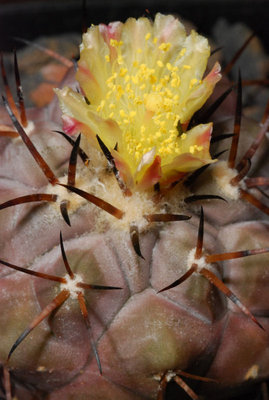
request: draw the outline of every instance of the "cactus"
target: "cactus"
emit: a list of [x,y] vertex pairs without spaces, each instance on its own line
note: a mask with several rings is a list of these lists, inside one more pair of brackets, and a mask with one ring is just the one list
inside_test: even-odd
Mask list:
[[[234,95],[229,88],[210,106],[205,105],[221,76],[219,63],[206,72],[210,51],[207,39],[193,31],[188,36],[181,22],[174,17],[157,14],[154,21],[142,18],[91,27],[83,36],[76,77],[71,72],[56,93],[59,101],[54,101],[46,108],[35,113],[24,109],[16,54],[15,67],[20,103],[19,110],[15,104],[6,79],[3,59],[1,64],[6,92],[1,113],[1,172],[0,217],[1,223],[0,266],[1,333],[0,356],[2,367],[2,396],[8,399],[95,399],[114,400],[163,399],[173,381],[188,398],[228,398],[230,392],[247,390],[253,384],[268,379],[268,316],[266,288],[268,281],[268,208],[261,187],[268,185],[265,135],[269,126],[268,109],[261,124],[242,118],[242,85],[240,73]],[[220,123],[210,121],[213,110],[229,95],[236,104],[235,115]],[[222,154],[230,140],[229,152]]]

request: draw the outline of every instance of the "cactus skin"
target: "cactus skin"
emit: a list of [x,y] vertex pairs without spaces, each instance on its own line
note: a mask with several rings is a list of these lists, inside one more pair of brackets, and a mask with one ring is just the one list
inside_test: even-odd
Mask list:
[[[243,200],[230,200],[226,203],[218,199],[191,203],[184,206],[184,214],[191,216],[191,220],[165,223],[151,223],[140,231],[140,248],[144,259],[138,256],[132,245],[129,230],[116,225],[115,219],[94,205],[85,202],[70,214],[71,227],[67,226],[54,204],[23,204],[0,211],[1,230],[0,255],[1,260],[54,276],[65,276],[66,272],[59,244],[59,231],[63,234],[65,252],[71,269],[87,283],[121,287],[123,290],[111,291],[85,290],[91,328],[103,371],[101,376],[92,350],[87,329],[83,320],[76,298],[70,298],[55,312],[34,329],[12,354],[8,366],[18,399],[41,398],[44,394],[49,400],[64,399],[112,399],[129,400],[157,398],[160,385],[156,375],[171,371],[180,370],[217,380],[217,383],[198,383],[194,381],[189,385],[208,399],[223,396],[240,386],[240,390],[257,381],[268,379],[269,372],[268,341],[268,301],[266,288],[268,284],[268,254],[263,254],[215,263],[211,269],[258,319],[265,331],[261,329],[202,276],[197,272],[180,285],[161,293],[157,292],[186,273],[190,251],[196,247],[200,214],[200,204],[204,206],[205,218],[204,253],[213,254],[268,247],[268,224],[265,214]],[[0,357],[3,366],[14,342],[40,312],[60,291],[60,284],[14,271],[1,264],[0,296],[1,304],[0,324],[1,328]],[[50,193],[52,188],[21,140],[1,137],[0,152],[0,203],[31,193]],[[66,174],[71,148],[67,141],[51,130],[60,128],[58,106],[53,103],[49,108],[28,116],[35,124],[29,136],[57,177]],[[212,178],[212,168],[204,172],[189,191],[182,187],[173,189],[170,196],[182,203],[181,189],[185,191],[183,197],[199,193],[225,196]],[[239,161],[259,131],[258,123],[243,120],[238,157]],[[255,176],[265,175],[266,166],[258,161],[263,158],[263,148],[254,160]],[[77,177],[84,176],[86,168],[78,161]],[[1,109],[2,124],[10,124],[5,111]],[[182,207],[177,205],[172,211],[182,214]],[[224,147],[218,143],[213,153]],[[223,133],[232,131],[221,127]],[[96,155],[89,152],[90,159]]]

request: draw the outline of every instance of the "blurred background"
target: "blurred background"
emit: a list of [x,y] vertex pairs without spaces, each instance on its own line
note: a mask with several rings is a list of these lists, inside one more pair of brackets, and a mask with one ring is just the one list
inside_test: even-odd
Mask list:
[[[148,13],[152,16],[158,11],[166,13],[174,13],[179,15],[183,18],[192,21],[202,33],[210,35],[215,24],[220,18],[224,18],[231,23],[238,22],[243,22],[256,32],[265,47],[269,50],[269,0],[264,0],[87,0],[87,24],[113,21],[119,19],[123,20],[130,16],[138,17]],[[65,32],[80,32],[82,20],[82,1],[78,0],[0,0],[0,50],[5,51],[11,50],[13,45],[12,36],[18,36],[32,40],[42,35],[52,35]]]

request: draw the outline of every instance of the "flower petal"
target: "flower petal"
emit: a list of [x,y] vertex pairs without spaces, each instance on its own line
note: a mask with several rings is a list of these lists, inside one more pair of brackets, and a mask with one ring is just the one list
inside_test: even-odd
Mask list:
[[[124,23],[116,22],[106,25],[92,26],[83,37],[77,78],[81,86],[82,95],[67,88],[57,92],[64,115],[64,129],[71,134],[79,130],[86,135],[94,146],[98,148],[96,137],[97,133],[113,155],[121,177],[127,185],[136,185],[140,188],[149,188],[157,182],[166,183],[175,180],[207,163],[212,162],[209,151],[209,146],[212,124],[200,125],[186,132],[189,121],[195,112],[200,109],[211,94],[220,77],[220,66],[216,63],[211,72],[203,79],[210,53],[210,49],[207,39],[193,31],[187,36],[183,25],[178,19],[170,15],[157,14],[153,23],[148,18],[130,18]],[[179,125],[184,132],[179,138],[178,127]],[[113,150],[117,142],[117,151]]]
[[70,134],[80,132],[84,133],[93,145],[99,149],[98,143],[96,139],[96,135],[100,136],[108,148],[114,148],[116,143],[121,143],[122,137],[122,133],[116,121],[109,119],[103,119],[87,104],[82,96],[69,88],[65,88],[61,90],[57,89],[56,92],[60,101],[60,105],[64,113],[64,129],[66,129],[66,133]]
[[98,26],[92,26],[83,36],[83,41],[80,47],[80,59],[78,63],[78,71],[76,75],[76,78],[82,88],[90,103],[98,103],[105,95],[107,90],[106,87],[106,78],[111,74],[111,68],[109,63],[105,62],[105,57],[109,57],[110,51]]
[[182,154],[175,157],[171,163],[167,164],[162,167],[162,176],[161,183],[165,185],[182,176],[187,173],[191,172],[207,164],[211,163],[216,162],[216,160],[212,160],[209,151],[210,142],[212,130],[212,123],[207,124],[202,124],[195,127],[183,134],[182,133],[183,138],[181,139],[182,145]]
[[190,120],[194,113],[201,108],[212,93],[216,84],[221,78],[220,70],[221,70],[219,63],[216,63],[210,72],[197,88],[191,91],[186,101],[185,106],[185,112],[182,116],[181,122]]
[[157,155],[154,159],[152,163],[146,169],[142,177],[136,182],[139,189],[147,189],[152,187],[157,183],[160,181],[162,175],[161,170],[161,160],[160,156]]

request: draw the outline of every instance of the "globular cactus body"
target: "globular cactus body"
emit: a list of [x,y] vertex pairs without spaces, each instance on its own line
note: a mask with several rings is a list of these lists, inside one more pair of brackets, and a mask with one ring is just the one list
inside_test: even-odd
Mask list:
[[[268,254],[268,225],[265,215],[269,212],[257,189],[248,189],[247,159],[253,158],[255,176],[266,175],[266,163],[260,164],[266,147],[245,159],[244,155],[262,129],[258,124],[244,119],[238,152],[236,144],[240,123],[240,90],[237,97],[237,116],[228,163],[212,159],[209,151],[212,123],[194,124],[192,117],[203,105],[220,79],[220,68],[217,63],[203,79],[210,51],[207,40],[193,32],[187,37],[181,23],[175,17],[158,14],[153,24],[146,18],[93,27],[84,35],[77,75],[81,88],[78,94],[74,80],[57,92],[63,113],[64,129],[72,140],[71,144],[55,130],[61,130],[56,102],[28,118],[33,121],[24,124],[15,116],[9,100],[4,99],[6,108],[21,137],[1,137],[0,162],[1,278],[0,282],[1,326],[0,357],[5,373],[5,390],[8,399],[8,370],[19,399],[42,398],[55,399],[117,399],[122,400],[161,399],[167,382],[174,380],[194,399],[198,398],[190,387],[199,385],[196,391],[211,399],[237,387],[269,378],[268,338]],[[1,112],[2,124],[15,134],[4,108]],[[223,141],[211,145],[211,154],[217,154],[223,147]],[[194,380],[186,386],[183,379],[187,372]],[[242,161],[244,165],[236,171],[236,161]],[[263,140],[268,122],[265,117]],[[231,132],[220,127],[220,134]],[[202,174],[194,177],[206,165]]]

